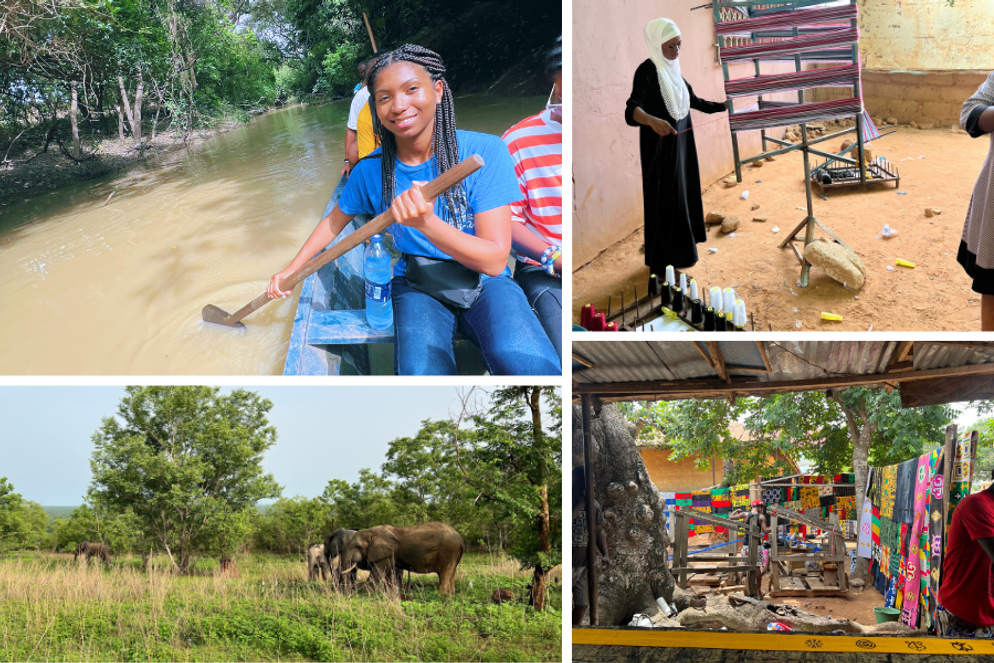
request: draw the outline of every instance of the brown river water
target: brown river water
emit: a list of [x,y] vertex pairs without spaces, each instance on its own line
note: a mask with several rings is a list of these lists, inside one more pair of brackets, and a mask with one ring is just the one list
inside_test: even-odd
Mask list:
[[[290,299],[270,303],[246,319],[246,330],[235,330],[201,321],[201,308],[210,302],[232,313],[264,291],[270,275],[287,264],[320,218],[337,182],[344,157],[344,137],[348,100],[326,105],[288,108],[261,116],[242,128],[210,139],[161,164],[68,187],[4,210],[0,219],[0,375],[281,375],[300,287]],[[455,99],[460,128],[497,134],[544,107],[544,99],[471,95]]]

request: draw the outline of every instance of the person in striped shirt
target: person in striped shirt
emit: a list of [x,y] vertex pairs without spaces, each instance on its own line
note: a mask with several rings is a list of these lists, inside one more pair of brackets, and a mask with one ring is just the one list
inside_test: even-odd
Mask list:
[[561,36],[558,45],[550,54],[548,71],[553,79],[553,90],[545,110],[514,125],[502,136],[510,151],[523,199],[511,205],[512,221],[512,244],[516,259],[514,279],[521,287],[561,360],[562,356],[562,218],[562,91]]

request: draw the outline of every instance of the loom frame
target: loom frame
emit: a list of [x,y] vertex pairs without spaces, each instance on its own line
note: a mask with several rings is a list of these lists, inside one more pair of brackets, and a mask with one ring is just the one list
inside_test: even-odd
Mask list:
[[[801,266],[798,287],[808,287],[811,263],[804,257],[803,249],[798,249],[797,244],[802,241],[804,249],[813,241],[816,227],[820,228],[836,241],[848,248],[852,249],[814,215],[811,154],[826,158],[850,162],[854,165],[866,164],[863,133],[863,116],[860,112],[855,116],[855,127],[809,141],[806,123],[799,123],[802,142],[795,144],[768,136],[765,129],[760,129],[762,150],[760,155],[743,159],[741,155],[736,131],[731,133],[736,182],[743,183],[742,165],[797,150],[803,154],[807,214],[804,220],[787,235],[777,248],[790,247]],[[721,10],[733,8],[744,9],[747,16],[753,18],[783,11],[786,6],[793,10],[810,8],[825,4],[833,0],[804,0],[776,2],[769,0],[715,0],[711,5],[715,25],[722,23]],[[846,134],[853,130],[857,133],[858,160],[813,149],[812,145]],[[721,52],[726,38],[716,33],[716,57],[722,69],[724,83],[730,80],[728,62],[722,59]],[[792,58],[796,72],[803,72],[803,62],[817,59],[818,52],[796,53]],[[858,40],[848,48],[850,55],[849,60],[832,59],[843,63],[847,62],[859,66]],[[760,75],[760,61],[787,61],[785,56],[772,58],[752,58],[756,77]],[[799,37],[803,30],[795,26],[787,30],[775,31],[785,37]],[[753,40],[771,38],[768,29],[750,33]],[[852,84],[854,98],[861,98],[861,82],[858,76]],[[733,99],[726,100],[729,116],[735,113]],[[860,186],[867,183],[865,168],[860,168]],[[798,103],[804,103],[804,90],[798,90]],[[760,110],[764,107],[763,94],[757,95]],[[856,17],[850,20],[851,28],[859,29]],[[779,148],[767,153],[768,142]],[[851,6],[857,6],[856,0],[848,0]],[[803,240],[798,237],[803,229]]]

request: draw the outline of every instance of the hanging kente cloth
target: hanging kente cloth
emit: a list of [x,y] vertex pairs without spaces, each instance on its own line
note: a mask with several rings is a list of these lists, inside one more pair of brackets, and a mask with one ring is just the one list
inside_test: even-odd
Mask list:
[[[730,498],[730,488],[715,488],[711,490],[711,500],[713,513],[725,517],[730,513],[732,504]],[[715,532],[722,533],[726,532],[727,528],[720,526],[715,526]]]
[[894,519],[899,522],[911,524],[913,520],[914,493],[916,482],[916,475],[920,459],[916,458],[898,464],[894,514]]
[[750,508],[749,491],[749,484],[738,484],[731,487],[731,503],[733,508],[746,509]]
[[892,465],[882,468],[881,509],[881,519],[894,519],[895,496],[897,472],[897,465]]
[[960,434],[957,439],[950,491],[949,508],[947,522],[947,528],[951,522],[954,509],[962,499],[969,494],[971,481],[972,433],[968,431]]
[[945,449],[935,451],[934,468],[932,474],[931,490],[929,501],[929,523],[928,527],[929,543],[929,594],[928,615],[930,623],[935,612],[941,572],[941,563],[944,546],[944,524],[942,520],[942,505],[944,493],[944,477]]
[[804,510],[819,507],[820,503],[819,489],[815,486],[804,486],[800,488],[801,493],[800,500]]
[[927,520],[927,495],[930,491],[930,481],[929,454],[925,454],[916,459],[916,470],[913,491],[913,521],[910,529],[904,592],[905,593],[901,618],[901,622],[913,628],[917,627],[919,604],[919,595],[921,591],[921,577],[922,557],[921,552],[922,534],[925,529]]
[[857,552],[858,556],[869,559],[872,558],[873,522],[872,503],[868,495],[864,500],[859,522],[859,531],[857,547]]

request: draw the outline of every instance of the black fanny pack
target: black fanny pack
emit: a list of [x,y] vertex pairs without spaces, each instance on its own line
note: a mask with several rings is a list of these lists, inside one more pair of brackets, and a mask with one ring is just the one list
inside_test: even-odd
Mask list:
[[411,287],[431,296],[441,303],[468,310],[478,298],[482,290],[482,279],[479,273],[453,260],[431,258],[420,256],[404,254],[406,265],[406,280]]

